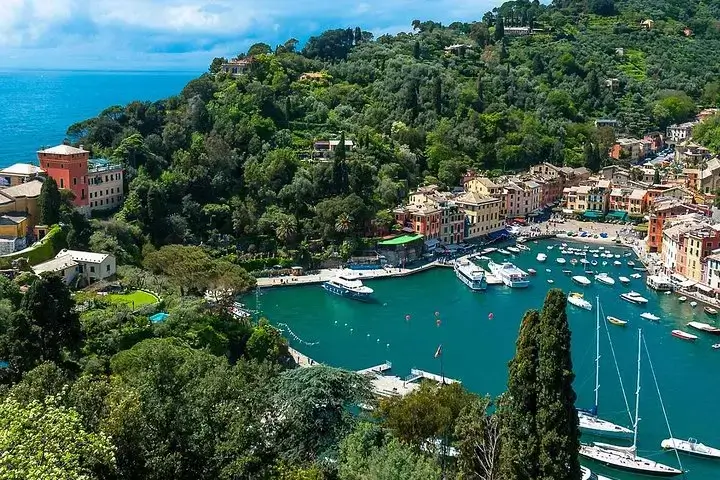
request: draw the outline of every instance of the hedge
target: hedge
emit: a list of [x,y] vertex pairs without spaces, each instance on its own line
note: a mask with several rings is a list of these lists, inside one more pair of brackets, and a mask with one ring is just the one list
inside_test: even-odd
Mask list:
[[0,257],[0,264],[5,268],[9,268],[14,260],[21,258],[27,258],[29,265],[36,265],[51,259],[55,257],[59,251],[66,247],[66,238],[67,232],[59,225],[54,225],[43,239],[35,243],[27,250]]

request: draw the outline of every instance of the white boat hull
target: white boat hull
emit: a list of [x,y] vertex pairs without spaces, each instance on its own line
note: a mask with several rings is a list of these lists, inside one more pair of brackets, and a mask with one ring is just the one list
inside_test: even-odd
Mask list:
[[701,443],[694,441],[686,440],[682,440],[674,438],[670,438],[662,441],[660,446],[664,449],[674,449],[682,453],[709,458],[716,458],[720,459],[720,449],[709,447]]
[[682,474],[681,470],[642,457],[638,457],[628,450],[604,448],[598,444],[580,446],[580,455],[603,464],[609,467],[641,474],[655,476],[670,477]]
[[588,413],[578,411],[579,426],[580,430],[589,434],[611,438],[629,438],[633,436],[633,431],[627,428],[599,418]]

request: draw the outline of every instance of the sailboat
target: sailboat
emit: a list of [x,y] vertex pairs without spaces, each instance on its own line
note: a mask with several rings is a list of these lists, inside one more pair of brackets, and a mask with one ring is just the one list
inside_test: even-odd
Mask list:
[[642,340],[642,329],[638,331],[638,358],[635,412],[633,427],[633,445],[629,447],[623,447],[615,445],[596,442],[591,444],[581,444],[580,451],[581,456],[594,460],[610,467],[645,475],[669,477],[683,474],[682,470],[645,458],[637,456],[637,442],[639,415],[639,404]]
[[627,438],[631,436],[633,431],[627,428],[602,419],[598,417],[599,389],[599,371],[600,349],[600,310],[599,297],[596,297],[597,306],[596,315],[596,344],[595,375],[595,402],[593,407],[588,410],[578,410],[579,427],[583,432],[595,435],[617,438]]

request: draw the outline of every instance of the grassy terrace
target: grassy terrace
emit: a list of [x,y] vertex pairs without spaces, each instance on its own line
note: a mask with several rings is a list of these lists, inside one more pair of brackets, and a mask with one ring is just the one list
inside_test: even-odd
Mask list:
[[112,304],[125,304],[134,309],[153,304],[158,302],[159,300],[156,296],[144,291],[136,290],[126,294],[111,294],[106,297]]

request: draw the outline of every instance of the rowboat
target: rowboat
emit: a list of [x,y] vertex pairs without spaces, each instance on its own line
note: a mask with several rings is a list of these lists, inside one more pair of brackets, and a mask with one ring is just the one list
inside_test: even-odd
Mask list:
[[612,316],[608,316],[607,318],[608,322],[614,325],[621,326],[625,326],[628,322]]
[[675,329],[677,330],[672,330],[671,335],[677,338],[678,338],[689,341],[693,341],[697,340],[698,336],[679,330]]
[[688,327],[708,333],[715,335],[720,335],[720,328],[718,328],[706,323],[692,321],[686,324]]
[[645,319],[652,321],[659,321],[660,319],[661,318],[649,312],[645,312],[640,315],[640,316]]
[[718,310],[717,310],[714,308],[707,306],[705,307],[704,308],[704,312],[709,315],[714,316],[718,314]]
[[660,446],[664,449],[673,449],[680,452],[703,457],[714,458],[720,458],[720,449],[710,447],[698,442],[695,438],[690,438],[687,440],[682,440],[671,437],[662,441]]

